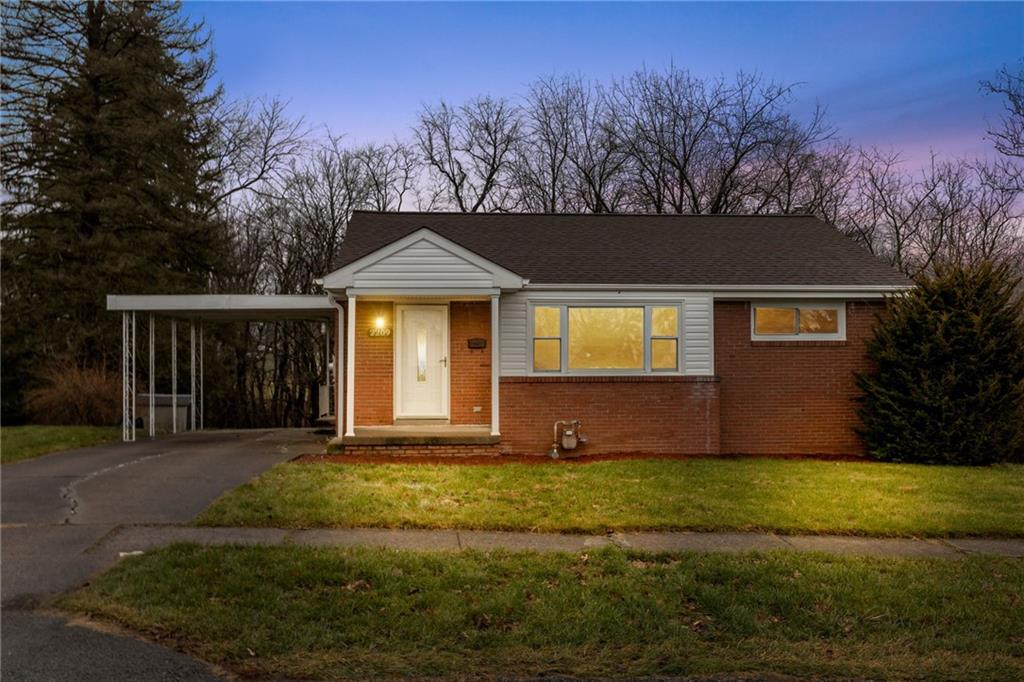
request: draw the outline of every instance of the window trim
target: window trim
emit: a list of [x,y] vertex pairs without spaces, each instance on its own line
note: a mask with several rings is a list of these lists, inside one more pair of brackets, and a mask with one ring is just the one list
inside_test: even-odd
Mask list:
[[[750,303],[750,337],[752,341],[788,341],[805,342],[828,341],[846,341],[846,301],[824,300],[812,300],[792,299],[790,300],[759,301]],[[756,334],[755,317],[757,308],[797,308],[796,334]],[[799,333],[799,310],[801,308],[819,308],[837,311],[837,331],[826,333]]]
[[[668,376],[683,375],[684,359],[684,302],[677,299],[669,300],[646,299],[642,300],[620,300],[610,299],[588,300],[538,300],[529,301],[527,307],[527,373],[531,376],[648,376],[653,375]],[[568,359],[568,308],[601,308],[643,308],[643,369],[570,369]],[[534,368],[534,342],[538,339],[553,339],[557,337],[538,337],[534,336],[535,308],[556,307],[560,312],[560,370],[538,370]],[[676,369],[651,369],[651,339],[672,339],[676,340]],[[677,323],[676,336],[651,336],[652,309],[657,307],[675,308],[677,312]]]

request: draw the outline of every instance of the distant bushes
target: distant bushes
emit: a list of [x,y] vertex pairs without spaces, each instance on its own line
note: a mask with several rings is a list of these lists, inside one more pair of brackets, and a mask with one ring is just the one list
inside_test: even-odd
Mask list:
[[121,378],[103,366],[81,366],[65,361],[58,361],[45,368],[40,375],[40,385],[26,393],[26,404],[34,423],[48,424],[108,426],[118,424],[121,418]]
[[889,461],[974,465],[1023,459],[1024,403],[1024,304],[1018,292],[1022,281],[1005,265],[939,266],[934,275],[921,277],[915,290],[891,300],[886,316],[880,321],[866,350],[876,369],[857,378],[863,393],[861,434],[872,457]]

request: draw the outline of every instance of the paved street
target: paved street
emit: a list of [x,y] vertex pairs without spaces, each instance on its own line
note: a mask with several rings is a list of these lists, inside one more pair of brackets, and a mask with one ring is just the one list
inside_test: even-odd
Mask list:
[[187,523],[218,495],[246,481],[279,462],[316,449],[318,437],[306,430],[264,430],[256,431],[212,431],[80,449],[4,466],[2,470],[2,529],[0,533],[2,560],[2,662],[3,680],[216,679],[212,672],[191,658],[158,646],[73,625],[39,611],[51,597],[83,583],[90,575],[112,564],[119,556],[114,546],[103,541],[117,537],[119,527]]

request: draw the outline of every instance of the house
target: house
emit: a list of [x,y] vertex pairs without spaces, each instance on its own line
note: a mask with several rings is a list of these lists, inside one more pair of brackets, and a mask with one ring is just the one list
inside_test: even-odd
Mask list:
[[[863,452],[857,434],[855,372],[867,368],[864,346],[886,297],[911,285],[902,275],[812,215],[715,216],[398,213],[355,212],[334,269],[320,281],[330,305],[318,300],[310,309],[333,317],[338,441],[346,452],[464,454],[545,454],[551,449],[557,420],[580,420],[587,443],[578,449],[580,455],[631,452],[655,454],[853,454]],[[111,297],[111,310],[154,312],[140,297]]]

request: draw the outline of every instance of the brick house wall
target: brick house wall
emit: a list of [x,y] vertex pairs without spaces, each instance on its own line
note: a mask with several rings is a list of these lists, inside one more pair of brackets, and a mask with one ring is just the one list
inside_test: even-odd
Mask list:
[[[449,308],[450,376],[450,423],[457,425],[486,425],[490,423],[491,405],[491,344],[490,301],[452,301]],[[468,344],[470,338],[484,338],[487,343],[485,349],[469,349]]]
[[393,423],[393,381],[394,353],[393,336],[383,337],[369,337],[369,331],[377,317],[384,317],[387,326],[394,326],[394,306],[391,302],[358,301],[356,307],[355,340],[355,388],[354,423],[358,426],[370,426],[389,425]]
[[640,377],[502,377],[500,385],[500,411],[501,451],[512,454],[545,454],[552,444],[554,420],[582,419],[582,433],[589,441],[580,454],[626,453],[667,454],[716,454],[719,450],[719,382],[712,377],[645,376]]
[[[584,435],[590,440],[580,454],[626,453],[679,454],[863,454],[863,446],[855,432],[857,425],[855,372],[869,368],[863,349],[884,302],[852,301],[846,304],[846,341],[751,341],[749,301],[716,301],[714,308],[715,377],[642,376],[622,377],[505,376],[500,379],[501,442],[496,449],[504,453],[543,455],[550,449],[554,420],[582,419]],[[451,302],[449,314],[451,384],[450,409],[452,424],[483,425],[490,422],[490,302]],[[389,425],[393,423],[393,337],[368,337],[368,330],[378,315],[394,325],[394,307],[392,303],[362,302],[357,306],[355,338],[356,374],[355,426]],[[487,349],[468,349],[469,338],[486,338]]]
[[855,384],[854,373],[870,367],[865,355],[865,343],[871,335],[876,315],[884,309],[884,302],[852,301],[846,305],[846,341],[751,341],[750,302],[716,301],[714,309],[715,372],[720,378],[721,452],[743,454],[864,454],[864,447],[854,430],[859,426],[855,400],[859,393]]

